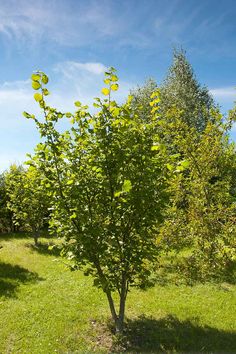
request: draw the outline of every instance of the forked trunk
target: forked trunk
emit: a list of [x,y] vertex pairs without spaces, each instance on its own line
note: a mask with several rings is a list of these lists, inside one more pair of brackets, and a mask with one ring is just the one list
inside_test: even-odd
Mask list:
[[112,316],[115,326],[116,334],[122,334],[124,330],[124,325],[125,305],[127,292],[127,288],[126,277],[123,273],[122,280],[120,295],[119,311],[119,315],[116,314],[116,312],[113,299],[110,292],[106,293],[107,295],[108,300]]
[[[120,293],[120,294],[119,315],[117,315],[113,299],[110,290],[103,290],[106,294],[108,301],[113,321],[115,326],[116,334],[122,334],[124,329],[124,322],[125,304],[127,292],[127,283],[125,274],[123,272],[122,277],[122,279]],[[94,261],[96,268],[97,268],[100,279],[105,283],[106,283],[106,279],[98,261],[96,261],[95,263]]]
[[110,293],[106,293],[108,300],[112,317],[115,326],[115,330],[116,334],[122,334],[124,329],[124,317],[125,303],[125,299],[121,299],[120,297],[120,304],[119,317],[116,313],[114,302]]

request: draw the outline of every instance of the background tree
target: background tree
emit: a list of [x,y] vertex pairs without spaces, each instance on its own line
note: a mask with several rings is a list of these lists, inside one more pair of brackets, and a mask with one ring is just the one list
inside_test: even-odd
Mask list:
[[140,117],[143,121],[147,122],[151,120],[152,118],[152,108],[150,105],[150,98],[153,93],[157,90],[157,84],[154,79],[149,78],[146,82],[145,82],[143,86],[138,86],[132,90],[131,90],[130,94],[131,94],[133,98],[131,103],[131,107],[135,110],[137,110]]
[[16,225],[24,225],[24,228],[30,230],[33,234],[35,243],[37,246],[40,231],[45,224],[48,214],[48,210],[49,204],[47,196],[42,185],[42,176],[35,168],[31,167],[29,169],[25,169],[21,166],[12,165],[6,175],[6,185],[9,198],[8,207],[13,213],[13,220]]
[[186,170],[172,181],[172,203],[165,223],[162,228],[162,235],[167,244],[179,242],[174,246],[178,249],[187,245],[190,247],[189,255],[186,259],[186,270],[194,272],[193,276],[201,280],[209,276],[215,278],[225,276],[232,281],[234,272],[236,255],[235,248],[236,222],[236,200],[232,188],[236,163],[235,144],[229,142],[228,124],[224,122],[223,116],[216,109],[210,113],[215,119],[208,122],[200,137],[196,127],[189,128],[188,124],[183,121],[180,113],[173,109],[168,112],[171,117],[172,123],[163,125],[163,130],[174,143],[180,154],[186,158],[185,164]]
[[12,213],[7,206],[9,198],[6,189],[5,177],[5,173],[0,174],[0,232],[7,232],[11,231],[12,232],[16,231],[15,226],[13,222],[13,215]]
[[[34,97],[42,109],[45,119],[41,121],[25,112],[25,116],[35,121],[43,140],[37,147],[36,153],[30,164],[37,166],[46,178],[45,182],[48,187],[48,192],[53,204],[50,226],[61,236],[64,236],[63,251],[73,262],[73,269],[81,268],[87,276],[91,274],[94,278],[94,285],[102,288],[107,297],[117,333],[123,331],[126,296],[131,286],[147,287],[150,273],[150,266],[157,257],[156,236],[155,230],[162,220],[162,214],[168,200],[166,189],[170,173],[166,166],[167,160],[165,149],[158,145],[157,126],[158,94],[154,95],[152,101],[153,112],[152,119],[144,122],[139,115],[139,108],[133,109],[130,96],[126,103],[120,106],[111,99],[111,92],[118,89],[117,78],[113,69],[105,74],[106,87],[101,90],[106,97],[103,101],[97,98],[94,105],[99,111],[92,116],[87,110],[87,106],[82,106],[80,102],[76,102],[77,110],[74,114],[68,113],[64,114],[46,105],[44,98],[48,93],[44,85],[48,80],[45,74],[39,73],[32,75],[34,89],[41,89],[41,93],[36,93]],[[56,128],[57,121],[67,116],[73,126],[61,134]],[[119,305],[117,310],[113,298],[113,292],[117,292],[119,297]]]
[[189,62],[187,61],[186,56],[183,50],[179,51],[175,50],[173,56],[173,62],[165,79],[161,87],[161,109],[163,113],[168,111],[172,107],[176,107],[177,109],[182,111],[181,118],[190,128],[195,127],[198,133],[204,131],[208,121],[214,119],[214,116],[211,116],[211,109],[214,108],[214,102],[206,87],[201,87],[196,78]]
[[[202,87],[196,78],[191,64],[189,63],[183,50],[175,50],[173,53],[173,62],[160,88],[161,96],[160,108],[163,116],[171,108],[175,107],[179,110],[182,111],[181,118],[189,127],[195,127],[200,134],[205,128],[208,121],[215,118],[211,115],[211,109],[215,107],[214,102],[206,87]],[[132,104],[135,109],[138,105],[142,119],[147,120],[151,118],[150,95],[158,88],[154,79],[147,80],[143,86],[139,86],[131,91],[131,93],[134,98]]]

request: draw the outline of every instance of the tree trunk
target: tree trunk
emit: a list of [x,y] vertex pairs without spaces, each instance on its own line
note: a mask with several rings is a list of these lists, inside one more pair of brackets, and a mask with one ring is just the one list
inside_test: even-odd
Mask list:
[[[124,329],[124,322],[125,304],[127,293],[127,285],[126,276],[124,272],[123,271],[122,276],[120,294],[119,317],[117,315],[113,299],[110,290],[104,290],[105,294],[106,293],[110,309],[113,321],[115,326],[116,334],[122,334]],[[101,268],[98,260],[97,259],[94,263],[97,269],[100,279],[105,283],[107,282],[106,277],[105,277]]]
[[35,244],[35,246],[39,246],[38,245],[39,231],[38,230],[34,230],[33,232],[33,236]]
[[122,334],[124,329],[124,321],[125,309],[125,305],[127,293],[127,287],[126,276],[124,272],[122,275],[122,279],[120,297],[119,314],[116,327],[116,332]]
[[109,304],[110,309],[113,321],[114,321],[116,327],[118,320],[118,316],[117,316],[115,308],[113,299],[112,298],[111,294],[108,290],[106,293]]

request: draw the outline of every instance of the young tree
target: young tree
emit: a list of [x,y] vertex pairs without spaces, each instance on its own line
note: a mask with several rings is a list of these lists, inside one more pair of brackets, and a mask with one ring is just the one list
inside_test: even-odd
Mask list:
[[37,169],[32,167],[25,169],[21,166],[12,165],[6,175],[6,183],[7,193],[9,197],[8,207],[13,213],[13,220],[16,225],[24,225],[24,228],[29,229],[33,234],[35,245],[38,245],[39,232],[45,224],[46,219],[48,215],[48,210],[49,204],[47,196],[42,186],[42,176]]
[[[158,117],[158,92],[152,96],[152,119],[145,123],[140,117],[138,106],[135,110],[131,108],[132,97],[129,97],[126,103],[120,106],[111,99],[111,92],[118,89],[117,77],[113,68],[104,74],[106,87],[101,90],[106,98],[102,100],[96,97],[94,106],[99,110],[94,116],[89,113],[86,106],[82,106],[80,102],[74,102],[78,110],[73,114],[59,112],[45,103],[45,96],[49,93],[44,85],[48,82],[47,76],[40,72],[32,75],[32,87],[42,91],[34,95],[43,111],[44,120],[40,121],[36,117],[25,112],[25,116],[34,120],[44,140],[37,146],[35,155],[30,162],[45,174],[45,184],[53,204],[51,219],[51,228],[55,229],[59,235],[64,236],[63,252],[73,261],[74,269],[81,268],[85,274],[94,276],[94,285],[101,288],[106,294],[117,332],[123,332],[126,296],[131,286],[147,287],[150,274],[150,266],[157,256],[156,237],[155,231],[162,220],[162,214],[168,199],[166,191],[170,172],[166,167],[167,160],[165,149],[160,145],[156,132]],[[59,120],[66,117],[70,120],[72,127],[61,134],[55,127]],[[113,291],[119,294],[119,305],[117,310],[113,298]]]

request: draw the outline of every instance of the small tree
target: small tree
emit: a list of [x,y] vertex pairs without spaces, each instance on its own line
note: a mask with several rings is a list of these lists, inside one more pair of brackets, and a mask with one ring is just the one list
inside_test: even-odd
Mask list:
[[13,215],[12,213],[7,206],[8,202],[8,197],[6,189],[5,173],[0,174],[0,232],[4,232],[15,231],[14,229],[15,229],[13,221]]
[[[101,90],[106,98],[102,100],[96,97],[94,106],[99,110],[94,116],[89,113],[86,106],[82,106],[80,102],[75,103],[77,110],[75,114],[59,112],[45,104],[45,96],[49,93],[44,86],[48,81],[47,76],[40,72],[32,75],[32,87],[42,91],[34,95],[43,111],[44,117],[43,122],[25,112],[25,116],[34,120],[44,140],[37,146],[36,153],[31,162],[45,174],[48,193],[53,203],[51,226],[60,235],[64,236],[63,252],[73,261],[74,269],[81,268],[85,274],[94,276],[94,286],[101,287],[106,294],[117,333],[123,331],[126,297],[131,286],[147,287],[150,274],[150,266],[157,256],[155,230],[162,220],[162,214],[168,199],[166,187],[170,173],[166,167],[165,149],[160,145],[156,132],[158,117],[158,93],[153,95],[152,106],[152,118],[147,123],[140,119],[138,107],[134,111],[131,107],[132,98],[130,96],[126,103],[120,106],[111,99],[111,92],[118,90],[117,77],[113,68],[104,74],[106,87]],[[67,118],[71,121],[72,127],[61,134],[55,127],[60,119]],[[113,298],[113,291],[119,294],[119,309],[116,309]]]
[[13,213],[13,220],[16,225],[24,225],[24,228],[29,229],[33,234],[35,245],[38,245],[39,232],[45,224],[45,220],[48,215],[48,209],[49,205],[47,196],[42,186],[42,175],[35,168],[31,167],[27,170],[20,166],[12,165],[6,175],[6,181],[7,191],[9,198],[8,207]]

